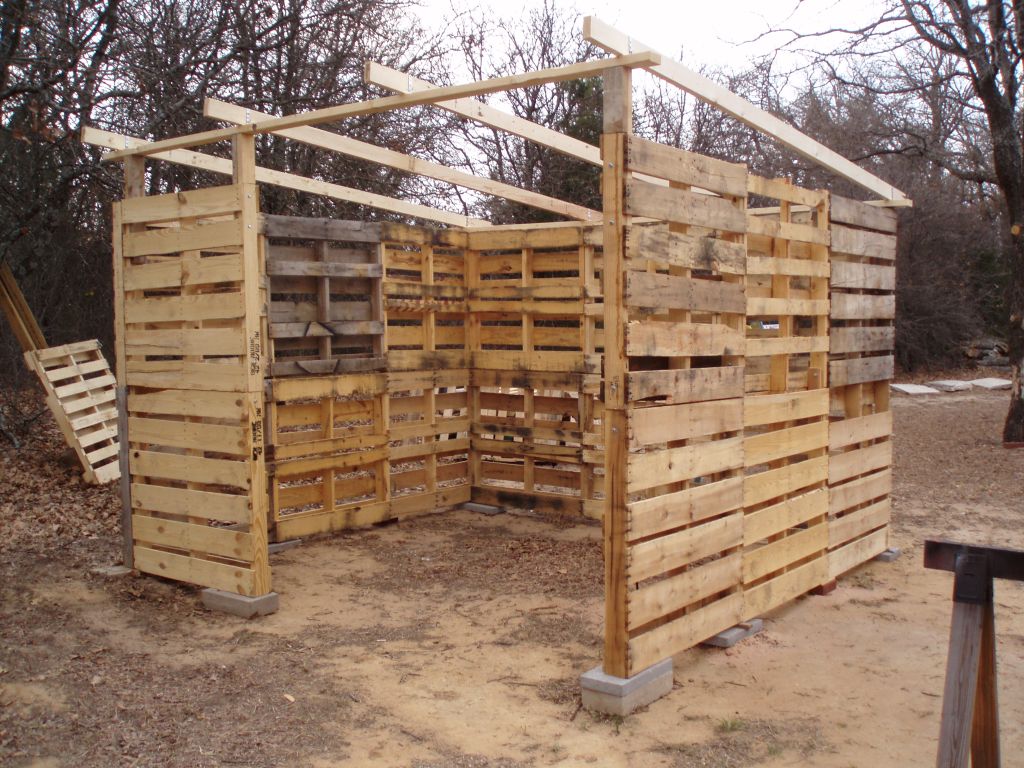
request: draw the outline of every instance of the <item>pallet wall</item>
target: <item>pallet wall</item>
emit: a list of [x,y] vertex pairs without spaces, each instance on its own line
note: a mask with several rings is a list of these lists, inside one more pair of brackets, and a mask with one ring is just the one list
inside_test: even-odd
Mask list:
[[270,419],[268,457],[272,539],[279,540],[359,526],[428,512],[469,500],[468,358],[465,324],[465,264],[460,234],[399,225],[266,216],[262,227],[270,296],[271,378],[267,388]]
[[892,479],[892,415],[890,409],[890,382],[894,371],[896,219],[894,212],[833,195],[831,221],[831,262],[832,278],[829,374],[832,419],[829,436],[829,538],[831,578],[835,577],[889,547]]
[[123,486],[126,491],[134,567],[144,572],[251,596],[269,592],[263,422],[264,337],[254,185],[238,184],[189,192],[128,199],[114,206],[114,242],[118,385],[123,389],[126,410],[121,437],[127,471]]
[[[607,338],[619,337],[619,360],[605,359],[606,387],[615,386],[615,365],[621,365],[626,386],[620,409],[608,410],[610,442],[617,431],[625,435],[624,447],[605,454],[610,493],[606,506],[606,672],[627,677],[732,625],[757,617],[825,583],[887,547],[891,450],[887,394],[891,368],[891,266],[882,263],[894,254],[892,213],[841,199],[833,216],[829,194],[751,175],[743,167],[660,146],[627,134],[605,135],[605,215],[626,225],[605,228],[605,254],[619,242],[621,278],[607,276],[604,312]],[[836,265],[837,285],[830,286],[831,264]],[[836,256],[829,250],[838,230]]]
[[600,299],[598,251],[594,244],[597,230],[579,226],[554,226],[549,229],[469,233],[466,254],[468,299],[467,344],[472,353],[471,403],[473,500],[485,503],[530,508],[548,512],[599,516],[600,477],[597,466],[603,462],[594,439],[599,422],[600,338],[596,308]]
[[744,404],[744,484],[743,619],[751,619],[828,581],[828,512],[827,469],[829,396],[826,383],[829,342],[829,198],[826,192],[798,188],[783,181],[748,176],[748,194],[771,208],[749,214],[747,240],[746,396]]

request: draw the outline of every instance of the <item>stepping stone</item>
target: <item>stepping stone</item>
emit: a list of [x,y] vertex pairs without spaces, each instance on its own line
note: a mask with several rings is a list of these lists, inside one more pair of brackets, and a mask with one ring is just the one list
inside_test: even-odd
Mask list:
[[928,386],[944,392],[953,392],[968,391],[972,389],[971,383],[966,381],[950,380],[940,380],[936,381],[928,382]]
[[929,386],[913,384],[892,384],[891,389],[904,394],[913,395],[940,394],[939,390]]
[[990,377],[974,380],[970,382],[973,386],[988,390],[1009,390],[1012,386],[1012,382],[1007,379]]

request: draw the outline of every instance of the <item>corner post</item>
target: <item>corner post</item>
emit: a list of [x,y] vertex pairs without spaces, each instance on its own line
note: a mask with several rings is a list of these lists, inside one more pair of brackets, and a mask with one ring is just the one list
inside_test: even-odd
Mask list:
[[632,672],[628,652],[627,558],[627,435],[626,391],[628,367],[625,338],[626,313],[624,298],[625,225],[625,193],[627,145],[632,128],[631,70],[617,67],[604,73],[602,156],[604,330],[605,334],[603,387],[605,408],[605,507],[603,519],[603,541],[605,576],[605,629],[603,667],[604,674],[627,679]]
[[[124,308],[125,302],[123,278],[123,242],[122,203],[114,203],[112,220],[114,321],[115,339],[114,343],[116,386],[116,403],[118,418],[119,483],[122,506],[120,516],[122,535],[122,553],[123,565],[127,568],[134,568],[134,561],[131,492],[131,478],[129,453],[125,339],[124,334]],[[145,196],[146,161],[144,156],[131,156],[124,159],[123,170],[123,200]]]
[[250,532],[253,538],[254,595],[265,595],[271,593],[271,580],[268,546],[268,485],[265,461],[265,431],[264,380],[266,372],[266,335],[264,327],[264,305],[258,237],[259,219],[259,191],[256,181],[255,138],[253,132],[242,132],[234,135],[232,147],[233,177],[241,202],[242,251],[244,286],[246,356],[246,393],[249,427],[246,431],[250,452]]

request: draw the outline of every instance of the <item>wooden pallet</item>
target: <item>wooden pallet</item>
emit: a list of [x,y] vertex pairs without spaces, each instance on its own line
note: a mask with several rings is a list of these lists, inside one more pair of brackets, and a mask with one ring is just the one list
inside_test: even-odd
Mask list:
[[[744,318],[748,304],[743,280],[746,191],[745,167],[712,160],[629,137],[624,150],[628,170],[665,179],[669,187],[633,179],[625,183],[624,211],[632,216],[659,219],[663,223],[631,226],[625,234],[622,310],[626,372],[624,447],[623,486],[612,504],[625,502],[626,582],[629,586],[625,596],[626,672],[631,675],[743,619],[743,442]],[[694,185],[721,194],[715,199],[692,193]],[[617,434],[608,434],[609,454]],[[615,295],[606,288],[606,302]]]
[[116,402],[116,381],[96,339],[62,346],[32,350],[25,353],[26,364],[36,373],[46,393],[46,401],[69,447],[74,450],[83,468],[83,478],[90,484],[104,484],[120,478],[117,407]]
[[831,222],[831,343],[829,359],[832,419],[829,435],[829,528],[830,572],[834,578],[888,548],[890,540],[892,473],[892,414],[890,410],[890,385],[894,370],[896,221],[895,213],[833,195]]
[[139,571],[250,596],[266,594],[270,589],[267,536],[263,382],[266,362],[261,312],[264,302],[259,266],[255,185],[243,183],[188,192],[126,199],[114,207],[115,306],[122,323],[118,330],[120,368],[126,399],[124,440],[127,471],[123,486],[128,508],[126,534],[131,537],[133,566]]

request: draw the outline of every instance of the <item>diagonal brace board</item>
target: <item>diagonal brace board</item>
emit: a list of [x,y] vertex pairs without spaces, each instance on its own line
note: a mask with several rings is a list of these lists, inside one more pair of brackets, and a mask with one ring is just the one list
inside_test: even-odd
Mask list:
[[[907,199],[904,193],[794,128],[787,123],[720,85],[668,57],[663,57],[660,62],[647,68],[659,77],[719,109],[747,125],[778,140],[782,144],[800,155],[890,201],[902,201]],[[589,16],[584,19],[583,35],[586,40],[613,54],[631,53],[635,51],[652,51],[650,47],[630,37],[594,16]]]

